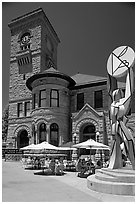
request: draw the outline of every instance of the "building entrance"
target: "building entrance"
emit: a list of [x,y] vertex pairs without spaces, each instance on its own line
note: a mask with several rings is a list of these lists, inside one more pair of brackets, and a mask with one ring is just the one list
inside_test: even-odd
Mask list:
[[21,148],[26,146],[30,144],[29,143],[28,132],[26,130],[22,130],[18,133],[17,140],[17,148]]
[[[87,123],[83,125],[80,130],[80,142],[83,142],[88,140],[89,139],[97,140],[96,139],[96,129],[94,124],[90,123]],[[79,150],[80,155],[88,155],[90,154],[90,150],[89,149],[85,149],[83,148]],[[95,154],[96,150],[92,150],[92,154]]]

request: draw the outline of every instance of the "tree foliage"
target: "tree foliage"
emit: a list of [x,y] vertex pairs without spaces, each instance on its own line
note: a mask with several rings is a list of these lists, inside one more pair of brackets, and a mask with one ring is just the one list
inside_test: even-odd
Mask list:
[[8,123],[9,111],[9,105],[7,105],[4,110],[3,112],[2,119],[2,140],[5,141],[7,140],[8,127]]

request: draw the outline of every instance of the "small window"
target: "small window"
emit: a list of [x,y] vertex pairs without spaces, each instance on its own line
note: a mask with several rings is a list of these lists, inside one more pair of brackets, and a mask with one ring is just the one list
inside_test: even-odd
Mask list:
[[25,111],[25,116],[30,116],[30,102],[25,102],[25,106],[24,109],[25,107],[24,113]]
[[39,102],[39,107],[46,107],[46,89],[40,91]]
[[31,60],[29,56],[25,56],[27,57],[23,57],[19,59],[18,60],[18,65],[21,66],[26,65],[31,63]]
[[17,117],[23,117],[24,116],[23,111],[23,103],[18,103],[17,106]]
[[77,96],[77,110],[80,110],[84,105],[84,93],[78,93]]
[[50,106],[53,107],[59,107],[59,94],[58,90],[56,90],[52,89],[50,93]]
[[33,94],[33,106],[32,104],[33,107],[31,108],[35,109],[37,106],[37,97],[36,99],[37,95],[35,94]]
[[95,91],[94,96],[94,102],[95,108],[102,108],[103,106],[103,101],[102,90],[98,90],[100,91]]

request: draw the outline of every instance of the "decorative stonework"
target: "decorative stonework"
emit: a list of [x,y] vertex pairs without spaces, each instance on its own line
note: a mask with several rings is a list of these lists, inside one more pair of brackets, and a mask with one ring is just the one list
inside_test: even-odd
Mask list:
[[82,124],[91,123],[96,127],[96,131],[98,131],[99,130],[98,125],[98,123],[94,120],[89,118],[87,119],[82,119],[80,122],[79,120],[75,127],[75,131],[78,132],[80,132],[80,128],[84,125]]
[[[38,125],[39,124],[43,123],[47,124],[47,120],[44,118],[38,118],[35,122],[36,128]],[[33,120],[33,122],[34,122],[34,121]]]
[[28,137],[32,137],[31,136],[30,128],[26,125],[21,125],[19,126],[14,130],[14,134],[17,139],[18,134],[20,130],[26,130],[28,133]]

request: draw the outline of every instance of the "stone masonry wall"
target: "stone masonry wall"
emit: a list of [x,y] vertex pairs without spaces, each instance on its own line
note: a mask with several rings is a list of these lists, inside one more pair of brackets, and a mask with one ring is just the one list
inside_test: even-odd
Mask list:
[[[94,108],[94,92],[98,90],[102,90],[103,94],[103,109],[107,109],[108,105],[108,102],[107,97],[108,99],[107,86],[105,85],[101,85],[103,86],[97,86],[85,88],[78,89],[76,90],[72,90],[71,95],[71,112],[77,112],[77,93],[84,93],[84,104],[88,103],[90,106]],[[98,108],[97,110],[99,110]]]
[[[46,89],[46,107],[38,107],[33,110],[31,115],[32,117],[32,123],[35,124],[35,128],[37,129],[38,128],[38,124],[43,120],[46,124],[50,125],[53,123],[57,123],[59,127],[59,135],[62,139],[62,142],[66,142],[69,141],[70,133],[70,97],[68,87],[67,89],[68,82],[62,79],[55,77],[49,77],[51,78],[46,77],[40,80],[40,83],[37,79],[33,85],[33,91],[31,91],[39,96],[40,89],[41,90]],[[50,93],[51,89],[55,89],[59,91],[59,107],[50,107]],[[37,102],[38,104],[39,99],[37,98],[38,101]]]

